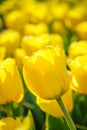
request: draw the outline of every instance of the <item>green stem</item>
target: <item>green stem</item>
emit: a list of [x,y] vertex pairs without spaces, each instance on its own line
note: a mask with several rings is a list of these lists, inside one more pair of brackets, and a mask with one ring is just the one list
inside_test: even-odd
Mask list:
[[71,130],[76,130],[76,128],[68,112],[63,103],[61,98],[57,98],[59,99],[56,99],[64,115],[66,121],[70,129]]

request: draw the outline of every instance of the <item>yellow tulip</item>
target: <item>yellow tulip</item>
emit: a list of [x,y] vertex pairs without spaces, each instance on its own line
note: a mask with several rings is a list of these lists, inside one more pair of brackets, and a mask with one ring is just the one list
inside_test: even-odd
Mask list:
[[28,116],[22,117],[18,117],[15,119],[14,119],[11,117],[2,118],[0,121],[0,130],[32,130],[30,129],[35,130],[35,126],[33,118],[31,111],[29,111],[27,115]]
[[3,126],[7,125],[2,121],[0,119],[0,130],[2,130],[2,126]]
[[6,54],[6,48],[2,46],[0,48],[0,61],[1,61],[5,58]]
[[15,63],[14,59],[10,58],[8,58],[6,59],[0,63],[0,104],[5,104],[10,102],[13,101],[18,103],[19,102],[23,99],[24,93],[24,91],[21,79],[17,69],[17,67]]
[[15,4],[17,3],[17,0],[12,0],[14,1],[10,0],[6,0],[5,2],[4,0],[2,4],[0,4],[0,14],[4,15],[11,11],[12,11],[13,8],[15,8]]
[[87,54],[87,41],[81,41],[83,40],[76,42],[77,41],[72,42],[68,49],[68,52],[69,58],[73,59],[74,58],[77,56],[79,56]]
[[19,116],[16,120],[17,124],[17,126],[15,130],[36,130],[35,127],[33,116],[31,111],[29,111],[27,115],[27,116],[20,118]]
[[67,15],[65,19],[65,23],[66,27],[68,27],[70,29],[75,30],[75,26],[84,19],[85,15],[85,11],[84,6],[80,5],[81,6],[75,6],[74,8],[70,8],[70,10],[68,10]]
[[71,84],[70,82],[72,88],[76,91],[82,94],[87,94],[87,81],[86,83],[87,79],[87,55],[83,56],[79,56],[74,59],[69,61],[68,64],[69,68],[70,66],[71,72],[71,78],[72,76],[71,80]]
[[50,39],[49,45],[55,46],[54,47],[58,45],[59,46],[60,46],[64,47],[63,40],[62,36],[58,34],[50,34],[49,40]]
[[51,4],[50,7],[51,14],[53,15],[54,19],[55,19],[63,21],[65,20],[68,9],[69,9],[68,4],[61,2],[63,3],[54,2],[49,3]]
[[7,118],[3,118],[1,121],[3,122],[3,124],[0,128],[0,130],[16,130],[16,120],[12,119],[14,118],[8,117]]
[[40,35],[44,33],[48,33],[49,31],[48,30],[48,26],[44,23],[40,23],[36,24],[25,24],[23,33],[25,34],[23,35]]
[[64,24],[60,21],[56,20],[53,22],[51,29],[52,27],[52,32],[63,35],[66,33],[65,30]]
[[20,70],[21,70],[23,66],[22,59],[25,55],[26,57],[26,52],[21,48],[17,48],[14,52],[14,57],[17,65]]
[[0,46],[2,46],[6,47],[6,54],[8,55],[12,55],[13,54],[15,49],[19,47],[20,39],[20,33],[17,31],[12,30],[8,29],[4,30],[3,30],[0,36]]
[[[56,100],[45,100],[37,97],[36,100],[37,105],[39,106],[41,110],[55,117],[59,118],[63,116],[63,114],[61,110],[59,105],[58,104]],[[73,104],[72,91],[70,88],[62,97],[62,100],[64,104],[68,111],[69,112],[71,112],[73,108]],[[67,99],[68,96],[68,101]]]
[[33,36],[24,36],[22,40],[21,46],[25,51],[27,55],[31,55],[36,51],[39,49],[40,49],[44,42],[42,38],[41,37]]
[[84,22],[80,22],[75,28],[75,30],[82,40],[87,40],[87,21],[82,21]]
[[68,82],[68,77],[66,67],[65,61],[65,57],[63,48],[59,46],[60,47],[51,48],[53,47],[45,48],[43,49],[38,51],[35,53],[30,57],[28,57],[28,56],[23,59],[24,66],[23,69],[23,73],[24,79],[29,90],[37,96],[38,96],[44,99],[53,99],[57,98],[61,96],[67,91],[69,87]]
[[23,29],[23,27],[27,20],[26,19],[26,18],[21,10],[16,10],[12,11],[5,16],[5,23],[7,27],[7,28],[15,30],[19,30]]

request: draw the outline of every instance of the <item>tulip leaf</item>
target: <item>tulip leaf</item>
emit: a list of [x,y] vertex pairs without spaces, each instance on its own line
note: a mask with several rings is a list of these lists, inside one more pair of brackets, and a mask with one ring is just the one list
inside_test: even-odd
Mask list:
[[64,119],[62,118],[57,118],[50,116],[52,115],[47,115],[46,120],[46,130],[69,130],[69,129]]
[[28,90],[27,92],[26,90],[25,99],[24,97],[24,102],[31,104],[33,107],[31,110],[34,118],[35,124],[37,130],[41,130],[43,126],[45,119],[45,113],[41,111],[37,104],[36,103],[36,97]]

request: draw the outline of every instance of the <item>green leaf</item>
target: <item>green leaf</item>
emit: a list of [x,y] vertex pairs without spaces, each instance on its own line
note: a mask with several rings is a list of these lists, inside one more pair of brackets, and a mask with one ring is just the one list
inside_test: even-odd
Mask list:
[[46,120],[46,130],[69,130],[69,129],[64,119],[62,118],[55,118],[50,115],[47,115]]

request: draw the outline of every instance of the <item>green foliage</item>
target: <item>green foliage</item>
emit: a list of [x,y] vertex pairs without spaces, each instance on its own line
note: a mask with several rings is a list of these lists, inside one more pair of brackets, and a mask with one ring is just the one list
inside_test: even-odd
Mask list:
[[69,130],[69,128],[68,128],[66,123],[64,119],[62,118],[55,118],[50,115],[47,115],[46,120],[46,130]]

